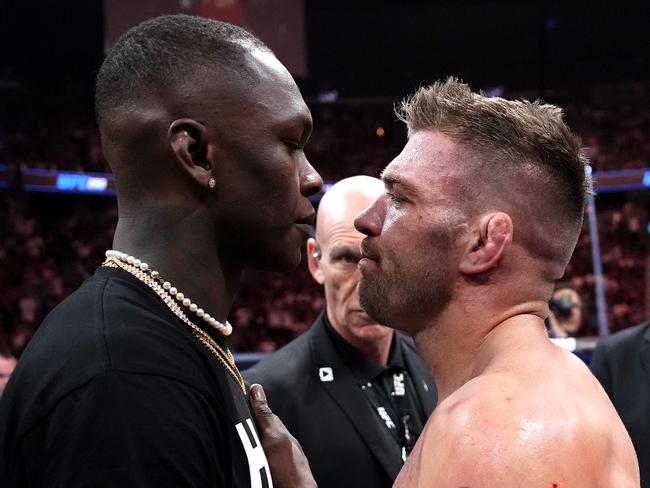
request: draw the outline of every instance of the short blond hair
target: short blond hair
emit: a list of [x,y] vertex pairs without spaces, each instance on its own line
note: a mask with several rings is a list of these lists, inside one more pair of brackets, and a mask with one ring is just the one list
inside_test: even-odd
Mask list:
[[[562,108],[538,101],[512,100],[486,97],[482,92],[476,93],[458,79],[451,77],[446,80],[422,88],[401,102],[396,109],[397,116],[407,125],[409,136],[420,130],[433,130],[441,132],[478,154],[482,162],[481,173],[489,177],[473,181],[479,191],[483,191],[490,182],[499,182],[506,190],[517,187],[522,181],[537,186],[527,191],[543,193],[534,196],[544,208],[539,212],[557,215],[558,226],[569,227],[562,252],[563,260],[568,260],[579,234],[592,184],[588,161],[581,148],[580,138],[574,135],[563,120]],[[558,229],[548,229],[552,233]]]

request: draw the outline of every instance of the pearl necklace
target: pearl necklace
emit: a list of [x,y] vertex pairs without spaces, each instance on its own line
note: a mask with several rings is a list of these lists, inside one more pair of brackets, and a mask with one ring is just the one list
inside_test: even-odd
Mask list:
[[[244,380],[235,363],[234,358],[230,350],[225,350],[208,334],[189,319],[177,302],[184,306],[225,335],[230,335],[232,327],[227,321],[225,326],[206,314],[198,315],[199,308],[168,282],[164,281],[157,271],[151,270],[147,264],[136,258],[116,250],[109,250],[105,253],[107,258],[103,266],[122,269],[138,279],[154,291],[163,301],[167,306],[183,323],[189,327],[191,333],[203,346],[207,348],[226,370],[246,396],[246,390]],[[213,324],[212,319],[218,326]]]
[[108,249],[105,253],[107,259],[116,259],[133,266],[148,274],[154,279],[159,282],[163,289],[169,293],[169,295],[204,321],[225,336],[231,335],[232,331],[232,326],[227,320],[225,325],[212,317],[194,303],[168,281],[164,281],[160,276],[158,272],[150,269],[148,264],[134,257],[122,252]]

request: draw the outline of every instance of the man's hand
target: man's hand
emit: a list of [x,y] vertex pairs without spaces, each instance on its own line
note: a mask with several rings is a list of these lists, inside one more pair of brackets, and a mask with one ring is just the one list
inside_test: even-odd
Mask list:
[[274,488],[318,488],[310,469],[309,464],[298,442],[288,431],[282,422],[269,408],[264,391],[261,385],[255,384],[250,388],[249,399],[250,407],[271,472]]

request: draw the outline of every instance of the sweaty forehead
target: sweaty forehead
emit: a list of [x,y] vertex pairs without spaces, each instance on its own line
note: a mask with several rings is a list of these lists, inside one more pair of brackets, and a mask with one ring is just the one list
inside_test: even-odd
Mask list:
[[451,190],[462,183],[465,177],[464,155],[465,151],[452,139],[438,131],[421,130],[414,133],[410,138],[400,154],[387,166],[382,174],[382,178],[387,188],[393,188],[417,194],[426,195],[433,190],[440,191],[444,189]]
[[311,126],[312,121],[310,112],[294,80],[286,68],[272,53],[260,51],[254,51],[248,54],[248,61],[258,80],[249,92],[249,98],[256,109],[270,111],[277,116],[278,120],[291,120]]
[[246,54],[242,70],[248,74],[244,77],[239,77],[233,73],[211,76],[211,71],[199,78],[200,82],[188,85],[177,99],[175,115],[189,117],[216,125],[225,130],[253,131],[251,130],[273,131],[275,126],[293,126],[309,134],[312,126],[311,114],[300,93],[293,79],[284,66],[270,53],[253,51]]

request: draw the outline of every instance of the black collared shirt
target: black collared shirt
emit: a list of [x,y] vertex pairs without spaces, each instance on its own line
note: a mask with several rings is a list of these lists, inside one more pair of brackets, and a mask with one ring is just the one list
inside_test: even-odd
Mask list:
[[324,322],[326,330],[343,360],[350,369],[357,383],[377,414],[382,423],[391,434],[402,450],[403,461],[411,450],[420,434],[427,419],[405,363],[402,349],[394,334],[387,363],[383,366],[367,359],[356,349],[344,339],[340,335],[333,327],[325,313]]

